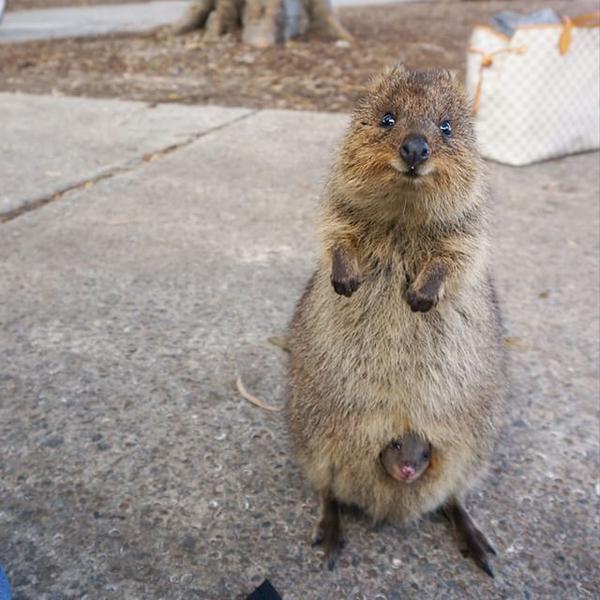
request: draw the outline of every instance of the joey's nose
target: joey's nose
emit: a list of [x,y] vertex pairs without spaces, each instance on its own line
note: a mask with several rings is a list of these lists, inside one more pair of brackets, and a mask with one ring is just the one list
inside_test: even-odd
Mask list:
[[408,465],[403,465],[400,470],[402,478],[407,480],[413,478],[416,472],[414,468],[412,466]]
[[430,155],[430,149],[427,141],[423,136],[412,134],[405,138],[400,147],[399,154],[408,167],[412,169],[428,160]]

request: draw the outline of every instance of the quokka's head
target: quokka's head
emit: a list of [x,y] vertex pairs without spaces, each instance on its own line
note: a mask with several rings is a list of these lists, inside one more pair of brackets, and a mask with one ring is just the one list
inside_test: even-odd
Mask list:
[[376,78],[365,95],[357,103],[349,131],[342,146],[338,166],[344,181],[354,190],[391,196],[398,192],[405,196],[413,191],[431,196],[442,190],[448,191],[468,188],[473,182],[480,163],[468,104],[463,88],[447,70],[435,70],[424,72],[412,71],[402,67],[395,67]]

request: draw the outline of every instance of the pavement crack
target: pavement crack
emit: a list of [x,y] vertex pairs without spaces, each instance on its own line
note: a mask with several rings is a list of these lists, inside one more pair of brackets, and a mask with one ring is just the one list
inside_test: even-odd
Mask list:
[[123,174],[131,172],[147,163],[160,160],[178,150],[188,146],[202,138],[227,128],[257,114],[260,110],[252,110],[240,116],[223,123],[197,133],[190,134],[188,138],[181,142],[173,144],[157,150],[149,152],[124,164],[113,167],[92,177],[70,185],[55,193],[37,199],[12,211],[0,214],[0,224],[11,221],[23,215],[36,210],[48,204],[62,199],[83,190],[91,188],[101,181]]

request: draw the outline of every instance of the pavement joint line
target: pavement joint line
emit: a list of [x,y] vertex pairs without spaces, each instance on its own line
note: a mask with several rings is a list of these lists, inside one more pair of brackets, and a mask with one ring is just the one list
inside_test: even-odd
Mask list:
[[159,160],[172,153],[191,144],[204,137],[227,128],[231,125],[238,123],[259,113],[260,109],[253,109],[242,115],[198,133],[192,134],[185,140],[154,151],[147,152],[138,158],[132,159],[122,165],[118,165],[95,176],[70,185],[63,189],[48,196],[42,197],[12,211],[0,214],[0,225],[11,221],[23,215],[43,207],[48,204],[59,200],[66,196],[94,186],[101,181],[126,173],[130,172],[147,163]]

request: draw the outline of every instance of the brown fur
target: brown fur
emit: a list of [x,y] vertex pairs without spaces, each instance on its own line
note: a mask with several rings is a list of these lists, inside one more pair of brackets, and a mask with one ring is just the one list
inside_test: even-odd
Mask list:
[[[488,267],[486,210],[487,197],[466,100],[459,84],[446,72],[417,73],[397,68],[380,76],[356,109],[328,185],[321,216],[322,250],[318,265],[296,309],[289,338],[291,386],[286,413],[297,458],[315,489],[341,502],[360,506],[376,521],[387,519],[412,520],[453,500],[460,502],[481,476],[494,445],[503,396],[497,311]],[[429,441],[434,449],[431,465],[419,480],[408,486],[400,485],[386,474],[378,458],[386,443],[409,430]],[[416,132],[427,137],[431,150],[425,176],[411,179],[403,175],[398,149],[406,135]],[[349,298],[335,293],[329,278],[334,279],[336,255],[352,268],[352,278],[360,283]],[[453,138],[444,139],[437,126],[445,117],[452,120]],[[391,131],[378,126],[383,115],[390,111],[398,117]]]

